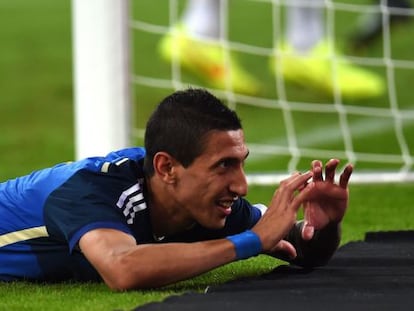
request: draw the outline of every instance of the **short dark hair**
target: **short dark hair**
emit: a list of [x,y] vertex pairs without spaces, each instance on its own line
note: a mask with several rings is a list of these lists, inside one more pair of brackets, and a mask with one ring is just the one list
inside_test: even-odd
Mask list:
[[235,111],[231,110],[226,106],[217,98],[206,90],[197,88],[190,88],[185,90],[177,91],[163,99],[150,117],[147,123],[145,135],[145,142],[146,154],[144,168],[147,175],[152,176],[154,172],[153,163],[153,158],[156,153],[162,151],[166,152],[172,156],[186,168],[203,152],[207,136],[213,130],[225,131],[242,129],[241,122]]

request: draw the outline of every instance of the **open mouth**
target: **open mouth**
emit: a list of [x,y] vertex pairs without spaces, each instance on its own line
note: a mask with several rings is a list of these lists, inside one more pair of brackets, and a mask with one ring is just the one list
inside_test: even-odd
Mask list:
[[224,215],[228,216],[231,212],[232,210],[232,206],[234,202],[233,198],[232,200],[223,200],[218,202],[217,204]]

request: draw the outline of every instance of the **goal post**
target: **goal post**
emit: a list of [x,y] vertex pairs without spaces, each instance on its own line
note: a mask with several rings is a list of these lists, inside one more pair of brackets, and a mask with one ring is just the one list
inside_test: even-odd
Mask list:
[[129,74],[130,69],[129,54],[128,0],[72,0],[74,95],[75,140],[76,159],[105,154],[112,150],[125,147],[130,145],[131,119],[130,83]]

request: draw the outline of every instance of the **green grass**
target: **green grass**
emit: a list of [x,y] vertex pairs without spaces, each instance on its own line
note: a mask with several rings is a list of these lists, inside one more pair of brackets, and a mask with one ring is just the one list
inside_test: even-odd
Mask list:
[[[0,181],[60,162],[74,159],[72,56],[70,1],[36,0],[0,0],[0,134]],[[156,290],[113,293],[104,284],[38,284],[22,283],[0,284],[0,310],[130,310],[137,306],[187,291],[201,291],[207,286],[246,276],[266,273],[281,263],[263,255],[243,262],[237,262],[212,271],[194,279]],[[343,224],[343,242],[363,239],[366,231],[414,229],[414,211],[412,199],[414,184],[360,185],[351,185],[350,207]],[[267,4],[250,1],[231,0],[232,9],[230,35],[235,40],[269,47],[272,41],[267,28],[270,22],[270,11]],[[252,142],[273,141],[281,145],[286,144],[284,124],[273,120],[282,120],[282,113],[274,109],[265,110],[237,105],[237,109],[244,119],[247,140]],[[358,151],[399,152],[395,136],[389,126],[373,130],[356,125],[379,122],[373,118],[354,118],[350,122],[356,126],[351,129],[356,138],[355,145]],[[169,66],[161,61],[154,51],[159,37],[134,31],[134,64],[139,72],[149,76],[169,78]],[[304,139],[306,133],[318,134],[323,138],[310,147],[331,148],[340,148],[343,142],[323,140],[324,135],[335,130],[332,116],[313,113],[305,115],[299,113],[294,115],[300,139]],[[142,127],[151,110],[159,99],[172,91],[135,85],[135,99],[137,106],[136,123]],[[152,0],[134,0],[134,17],[151,20],[164,25],[168,24],[167,0],[159,1],[155,7]],[[412,60],[412,51],[407,38],[413,38],[414,28],[399,27],[393,33],[393,55],[398,58]],[[411,109],[414,95],[410,88],[414,70],[396,70],[399,106]],[[240,55],[244,63],[262,79],[265,87],[264,97],[277,96],[268,72],[260,66],[265,66],[264,61],[248,55]],[[288,97],[293,100],[329,103],[329,99],[289,84]],[[249,170],[276,170],[285,169],[288,158],[276,157],[247,164]],[[273,192],[273,187],[256,187],[250,189],[249,199],[254,202],[268,203]],[[357,16],[338,16],[336,31],[339,36],[347,37],[352,31],[352,26]],[[357,52],[344,49],[350,54],[382,56],[382,42],[378,42],[365,50]],[[347,105],[387,106],[389,102],[386,96],[380,99],[361,102],[346,102]],[[412,122],[406,122],[404,128],[411,152],[414,148],[414,128]],[[247,25],[256,25],[262,35],[257,37],[257,31]],[[183,75],[188,82],[195,81],[190,75]],[[250,21],[240,26],[240,17]],[[369,167],[368,163],[361,163],[358,167]],[[309,140],[299,140],[304,147]],[[307,165],[308,159],[300,165]],[[385,119],[381,124],[388,124]]]
[[[262,274],[270,271],[282,262],[266,256],[260,256],[241,262],[236,262],[217,269],[193,279],[181,282],[177,284],[156,290],[134,291],[119,293],[112,292],[103,284],[79,284],[75,283],[61,284],[0,283],[0,310],[59,310],[63,311],[116,310],[130,310],[140,305],[161,300],[171,295],[175,295],[190,291],[202,292],[207,286],[219,284],[234,279]],[[350,206],[343,224],[343,243],[364,238],[364,234],[368,231],[413,229],[414,210],[410,196],[414,188],[412,184],[401,185],[351,186]],[[249,198],[253,201],[259,200],[264,202],[273,192],[273,187],[253,187]]]

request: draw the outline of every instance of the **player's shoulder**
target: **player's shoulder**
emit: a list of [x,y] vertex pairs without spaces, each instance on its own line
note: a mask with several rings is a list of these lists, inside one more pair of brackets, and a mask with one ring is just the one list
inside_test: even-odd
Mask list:
[[131,147],[113,151],[104,156],[89,157],[81,160],[79,160],[70,164],[71,169],[77,171],[86,171],[96,173],[115,173],[120,170],[131,170],[131,165],[135,170],[137,166],[138,167],[142,167],[143,160],[145,156],[145,149],[141,147]]
[[135,147],[133,148],[127,148],[112,152],[100,160],[100,170],[102,173],[115,174],[121,174],[126,175],[133,174],[135,181],[137,177],[138,178],[143,178],[143,162],[145,155],[145,149],[140,147]]
[[110,152],[104,157],[105,161],[109,161],[114,163],[121,160],[126,159],[137,161],[139,161],[145,157],[145,149],[141,147],[129,147],[131,148],[126,148]]

